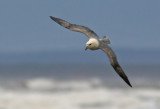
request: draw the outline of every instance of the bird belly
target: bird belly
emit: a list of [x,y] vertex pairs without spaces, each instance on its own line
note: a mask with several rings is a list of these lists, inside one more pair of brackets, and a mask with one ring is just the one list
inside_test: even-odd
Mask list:
[[100,49],[96,47],[92,47],[92,48],[89,49],[91,50],[95,50]]

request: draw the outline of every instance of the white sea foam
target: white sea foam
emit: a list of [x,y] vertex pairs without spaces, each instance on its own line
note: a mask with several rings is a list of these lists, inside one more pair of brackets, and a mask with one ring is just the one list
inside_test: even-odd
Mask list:
[[39,91],[42,90],[40,91],[45,90],[60,91],[75,90],[73,91],[78,90],[76,91],[80,90],[89,89],[92,87],[100,86],[101,82],[99,79],[91,79],[87,81],[86,80],[80,81],[82,80],[78,80],[74,81],[76,80],[60,81],[56,81],[51,79],[41,78],[37,78],[35,79],[31,79],[27,81],[26,82],[26,87],[30,89],[31,90],[35,90]]
[[10,89],[6,89],[0,90],[0,109],[160,109],[160,92],[159,88],[146,88],[148,87],[142,88],[132,88],[128,87],[124,88],[111,88],[104,86],[102,82],[100,80],[96,79],[87,80],[79,81],[81,80],[62,81],[58,81],[45,78],[35,78],[37,79],[32,79],[25,81],[24,90],[20,90],[21,88],[16,90]]

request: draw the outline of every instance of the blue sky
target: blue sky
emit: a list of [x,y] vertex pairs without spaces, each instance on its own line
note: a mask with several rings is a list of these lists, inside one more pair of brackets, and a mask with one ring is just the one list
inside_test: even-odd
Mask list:
[[86,26],[90,28],[96,32],[100,37],[107,35],[110,39],[112,43],[112,47],[116,48],[139,49],[154,49],[159,50],[160,46],[160,1],[158,0],[101,0],[11,0],[1,0],[0,3],[0,48],[0,52],[21,52],[42,51],[49,50],[53,51],[60,50],[75,50],[77,49],[84,50],[88,38],[82,34],[75,32],[70,31],[60,26],[54,22],[49,18],[50,15],[61,18],[73,23]]

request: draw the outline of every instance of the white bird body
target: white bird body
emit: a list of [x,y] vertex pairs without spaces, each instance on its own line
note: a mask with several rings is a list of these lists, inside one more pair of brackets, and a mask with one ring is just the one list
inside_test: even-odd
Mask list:
[[129,81],[127,76],[125,74],[118,62],[117,59],[116,55],[115,54],[108,44],[110,44],[111,43],[109,39],[105,36],[103,38],[99,38],[97,34],[93,31],[87,27],[74,24],[72,24],[64,20],[50,16],[51,19],[53,20],[57,23],[64,27],[73,31],[84,33],[89,39],[89,40],[86,44],[86,48],[85,50],[89,49],[91,50],[95,50],[100,49],[106,53],[109,58],[111,64],[114,69],[125,82],[131,87],[132,87],[132,86]]

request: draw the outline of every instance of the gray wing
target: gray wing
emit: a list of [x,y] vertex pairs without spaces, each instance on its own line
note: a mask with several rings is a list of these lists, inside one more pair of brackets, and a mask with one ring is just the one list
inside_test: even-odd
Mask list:
[[132,86],[129,81],[127,76],[125,74],[118,62],[115,54],[113,50],[107,45],[104,46],[106,47],[101,47],[101,48],[108,56],[111,64],[114,69],[121,78],[131,87],[132,87]]
[[77,24],[72,24],[64,20],[51,16],[50,17],[50,18],[62,26],[73,31],[84,33],[87,37],[88,35],[88,38],[97,38],[98,40],[98,37],[96,33],[90,29],[84,26],[76,25]]

